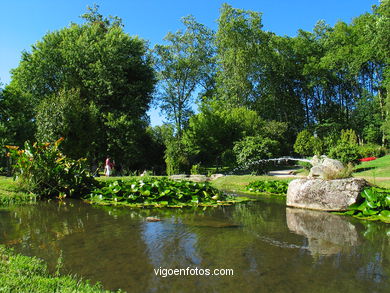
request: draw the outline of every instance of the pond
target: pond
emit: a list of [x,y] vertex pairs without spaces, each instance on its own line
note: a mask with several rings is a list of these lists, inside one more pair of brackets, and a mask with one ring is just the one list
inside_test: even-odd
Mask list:
[[[106,289],[121,289],[131,292],[313,292],[317,291],[336,292],[390,292],[390,224],[366,222],[342,216],[318,212],[286,208],[281,200],[265,199],[260,201],[215,208],[149,210],[91,206],[79,201],[53,202],[40,202],[34,205],[20,206],[0,210],[0,243],[12,247],[18,252],[30,256],[36,256],[45,260],[51,271],[55,271],[57,264],[61,262],[62,272],[76,274],[94,282],[100,281]],[[199,273],[208,270],[232,275],[184,276],[184,271],[195,273],[196,268]],[[155,271],[162,273],[172,273],[174,269],[181,269],[182,275],[170,276],[156,275]],[[150,216],[161,218],[160,222],[148,222],[144,219]]]

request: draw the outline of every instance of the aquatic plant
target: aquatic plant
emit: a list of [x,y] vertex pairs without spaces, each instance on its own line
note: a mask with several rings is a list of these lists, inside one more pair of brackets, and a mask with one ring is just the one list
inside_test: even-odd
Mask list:
[[362,200],[356,203],[349,206],[348,211],[344,213],[359,218],[373,220],[379,220],[390,223],[390,190],[388,190],[376,187],[368,187],[363,190],[361,194]]
[[8,155],[13,159],[14,179],[18,179],[18,181],[21,185],[22,190],[35,194],[42,197],[57,197],[61,198],[68,197],[79,197],[84,194],[89,193],[97,184],[97,183],[87,169],[84,159],[75,160],[67,157],[59,150],[59,146],[63,139],[62,138],[52,143],[36,143],[32,144],[26,142],[23,150],[16,146],[7,146],[9,151]]
[[118,180],[106,183],[106,185],[98,189],[93,190],[86,199],[87,202],[99,204],[117,204],[138,207],[171,207],[194,206],[211,206],[229,204],[236,202],[244,201],[249,199],[230,196],[213,187],[207,182],[201,183],[186,181],[176,181],[166,178],[151,178],[140,179],[134,178],[127,181]]
[[271,181],[265,180],[258,180],[260,181],[255,181],[250,183],[246,186],[246,190],[253,192],[261,192],[275,194],[283,194],[283,195],[287,194],[288,184],[288,183],[283,181],[269,180]]

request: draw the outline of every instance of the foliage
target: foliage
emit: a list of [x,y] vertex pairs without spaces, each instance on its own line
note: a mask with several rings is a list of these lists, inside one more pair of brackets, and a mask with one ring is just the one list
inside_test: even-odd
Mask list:
[[278,194],[287,195],[288,183],[283,181],[275,181],[261,180],[259,181],[255,181],[250,183],[246,186],[246,190],[253,192],[262,192],[276,194]]
[[298,165],[300,166],[307,171],[308,171],[312,168],[312,164],[309,162],[302,161],[298,161]]
[[294,151],[299,154],[303,156],[310,156],[314,154],[314,138],[310,131],[308,130],[302,130],[302,131],[298,133],[294,146]]
[[268,158],[271,158],[279,154],[279,150],[280,146],[278,142],[269,138],[265,138],[261,136],[248,136],[243,139],[235,143],[233,150],[236,156],[238,165],[243,166],[247,168],[256,172],[261,172],[262,168],[261,161]]
[[60,90],[57,94],[46,98],[42,100],[37,108],[36,121],[37,130],[36,137],[39,142],[44,142],[53,141],[60,137],[65,137],[61,146],[64,153],[75,159],[85,156],[91,158],[95,154],[94,143],[97,139],[97,133],[99,116],[99,112],[96,106],[92,101],[90,105],[80,96],[80,90]]
[[160,86],[159,100],[162,109],[167,115],[168,121],[173,122],[175,126],[175,133],[180,139],[182,131],[188,120],[192,112],[191,106],[196,90],[202,88],[207,88],[210,79],[213,73],[215,62],[213,61],[214,49],[212,45],[213,39],[213,32],[203,25],[197,22],[193,16],[189,16],[182,19],[182,23],[185,25],[185,31],[179,31],[175,33],[168,33],[164,39],[169,44],[165,45],[156,45],[154,49],[159,82]]
[[29,257],[17,254],[12,250],[3,246],[0,246],[0,291],[3,292],[78,292],[82,293],[103,292],[110,292],[105,290],[99,285],[92,285],[87,281],[83,281],[71,275],[62,276],[49,274],[47,267],[40,259],[33,257]]
[[213,206],[232,203],[236,201],[240,201],[244,200],[227,195],[214,188],[208,183],[199,183],[187,181],[176,181],[165,178],[146,178],[141,180],[134,178],[127,181],[123,181],[119,180],[112,182],[101,188],[93,190],[90,195],[86,200],[92,203],[103,204],[119,204],[128,206],[143,207],[164,207],[201,206]]
[[32,121],[34,107],[31,96],[22,94],[22,91],[15,86],[9,85],[4,90],[0,90],[0,136],[2,144],[9,144],[21,146],[27,140],[33,139],[34,137],[35,127],[33,119]]
[[220,65],[220,69],[217,74],[217,88],[219,96],[227,102],[236,106],[243,106],[248,105],[256,93],[256,83],[261,85],[265,75],[261,74],[264,67],[263,60],[270,35],[262,31],[262,25],[261,14],[256,12],[236,9],[225,3],[221,9],[220,15],[218,21],[218,30],[216,34],[217,58]]
[[190,174],[193,175],[199,175],[200,173],[200,164],[195,164],[191,166]]
[[335,146],[335,147],[331,148],[328,155],[332,158],[341,161],[344,165],[348,163],[357,163],[360,157],[360,155],[359,148],[357,144],[353,144],[345,143],[342,142]]
[[[130,36],[124,31],[119,18],[104,18],[98,11],[96,6],[83,15],[85,22],[81,24],[74,24],[56,31],[47,33],[42,39],[32,46],[31,52],[24,52],[18,67],[12,71],[12,81],[5,91],[12,90],[20,102],[25,102],[29,109],[16,109],[16,113],[23,113],[33,125],[37,122],[39,129],[37,136],[42,140],[53,139],[55,135],[65,135],[64,150],[66,155],[91,158],[96,161],[103,161],[108,151],[113,159],[129,165],[135,157],[143,157],[139,144],[134,144],[132,140],[125,144],[117,145],[117,141],[123,141],[128,137],[132,138],[146,131],[146,126],[134,127],[141,124],[149,107],[154,89],[155,79],[150,56],[147,52],[147,43],[139,38]],[[16,114],[7,112],[7,116],[16,116]],[[83,131],[89,131],[89,135],[83,135]],[[26,126],[27,131],[35,128]],[[24,139],[21,144],[17,141],[15,144],[22,146]],[[130,154],[125,159],[122,154]],[[115,148],[111,143],[116,144]]]
[[341,135],[336,145],[329,150],[329,155],[331,158],[339,160],[345,165],[348,163],[357,163],[360,156],[359,147],[357,143],[357,137],[355,131],[350,129],[345,130],[341,130]]
[[350,129],[344,129],[340,131],[342,132],[341,133],[340,142],[348,144],[357,144],[357,136],[354,130]]
[[261,130],[263,122],[255,111],[249,110],[244,107],[228,108],[223,107],[219,103],[213,102],[208,103],[203,103],[200,108],[200,113],[191,117],[188,128],[184,134],[184,142],[188,147],[191,154],[191,160],[195,162],[200,162],[204,165],[216,165],[220,164],[222,159],[225,161],[234,160],[230,155],[235,142],[249,135],[254,135]]
[[350,161],[341,171],[333,170],[328,170],[325,172],[324,173],[324,179],[327,180],[342,179],[347,178],[351,178],[352,176],[354,166]]
[[370,187],[364,189],[361,194],[362,198],[363,198],[362,202],[356,203],[350,206],[345,214],[354,216],[360,218],[368,219],[373,220],[379,220],[390,223],[390,190],[383,189],[376,187]]
[[385,155],[386,153],[386,149],[383,147],[379,145],[371,144],[367,144],[359,146],[359,153],[361,157],[361,158],[372,157],[381,157]]
[[60,152],[59,145],[63,139],[62,138],[53,143],[37,143],[31,144],[28,142],[25,143],[25,148],[21,150],[15,146],[8,146],[10,156],[14,161],[15,178],[18,178],[23,188],[28,191],[42,197],[57,197],[61,198],[68,197],[79,197],[89,192],[96,184],[96,182],[86,168],[84,159],[74,160],[67,157]]

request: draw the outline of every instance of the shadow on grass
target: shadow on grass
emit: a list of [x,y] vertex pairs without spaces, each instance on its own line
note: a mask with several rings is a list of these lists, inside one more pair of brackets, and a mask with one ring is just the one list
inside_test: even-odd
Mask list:
[[367,167],[365,168],[359,168],[354,170],[354,173],[358,173],[371,170],[374,169],[376,169],[376,167]]

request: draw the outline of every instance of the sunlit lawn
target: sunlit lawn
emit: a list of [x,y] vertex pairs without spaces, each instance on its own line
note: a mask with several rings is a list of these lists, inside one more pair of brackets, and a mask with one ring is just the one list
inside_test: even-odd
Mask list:
[[370,182],[381,187],[390,188],[390,155],[388,155],[377,159],[373,161],[363,162],[355,167],[355,171],[353,175],[355,177],[364,178]]
[[27,202],[32,202],[36,200],[36,196],[34,195],[23,192],[20,191],[16,182],[11,178],[10,177],[0,176],[0,205],[13,204]]

